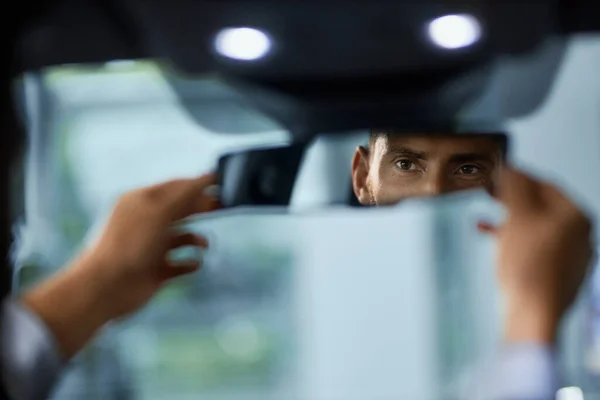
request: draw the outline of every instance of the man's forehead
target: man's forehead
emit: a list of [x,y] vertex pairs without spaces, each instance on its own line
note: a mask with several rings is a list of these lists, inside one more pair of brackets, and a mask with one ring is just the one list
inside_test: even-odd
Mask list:
[[494,137],[479,136],[431,134],[429,135],[422,134],[418,135],[401,134],[395,135],[386,135],[377,140],[375,144],[379,151],[386,153],[400,149],[409,149],[416,152],[430,153],[431,152],[455,152],[464,153],[468,152],[487,153],[493,153],[498,152],[502,147]]

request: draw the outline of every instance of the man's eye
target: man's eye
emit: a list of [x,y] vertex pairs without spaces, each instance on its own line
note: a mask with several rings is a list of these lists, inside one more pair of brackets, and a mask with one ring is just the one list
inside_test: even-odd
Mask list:
[[458,170],[458,173],[461,174],[466,175],[470,175],[475,174],[480,172],[480,168],[476,166],[472,165],[463,165],[465,166],[461,166]]
[[416,165],[412,161],[405,159],[401,160],[399,160],[396,164],[398,168],[404,171],[410,171],[416,169]]

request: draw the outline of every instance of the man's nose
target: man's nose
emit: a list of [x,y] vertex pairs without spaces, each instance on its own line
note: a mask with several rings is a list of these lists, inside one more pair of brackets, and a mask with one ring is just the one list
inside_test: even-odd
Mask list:
[[445,178],[442,174],[433,174],[427,179],[425,194],[428,196],[438,196],[451,191],[450,186]]

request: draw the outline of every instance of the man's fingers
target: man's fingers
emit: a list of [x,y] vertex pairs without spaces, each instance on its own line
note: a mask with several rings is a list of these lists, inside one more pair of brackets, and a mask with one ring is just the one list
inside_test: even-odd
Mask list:
[[[209,245],[208,240],[203,236],[190,233],[183,233],[179,234],[173,234],[170,238],[167,244],[167,252],[165,262],[160,272],[160,281],[167,280],[175,277],[192,273],[198,270],[202,263],[202,255],[198,252],[189,252],[189,247],[206,249]],[[179,254],[175,254],[179,249],[183,251]]]
[[[167,255],[167,259],[160,272],[160,280],[163,281],[169,280],[179,276],[186,275],[195,272],[200,268],[202,261],[201,257],[197,254],[193,254],[192,257],[181,256],[182,259],[178,260],[174,260]],[[207,248],[209,244],[207,239],[205,237],[191,233],[183,233],[179,234],[174,234],[170,239],[168,243],[168,250],[172,251],[187,246],[192,246],[196,248]]]
[[536,207],[539,202],[541,186],[540,182],[517,170],[507,166],[503,168],[502,176],[500,180],[500,186],[494,196],[507,207],[511,210],[523,208]]
[[146,189],[149,196],[155,198],[161,202],[161,209],[165,211],[167,217],[173,222],[198,213],[213,211],[220,208],[218,198],[211,194],[209,188],[215,185],[217,181],[217,174],[206,174],[197,178],[173,180],[152,186]]
[[172,220],[176,221],[196,214],[214,211],[221,208],[219,198],[208,192],[207,189],[214,187],[215,179],[213,175],[201,177],[184,189],[179,197],[174,198],[173,207]]
[[479,231],[484,233],[491,234],[495,234],[497,233],[499,228],[491,223],[481,221],[477,223],[477,227]]
[[185,261],[187,262],[168,263],[164,265],[160,272],[160,280],[161,282],[170,280],[171,279],[193,273],[199,270],[201,266],[201,262],[197,261]]
[[175,234],[170,238],[168,246],[169,249],[173,249],[184,246],[196,246],[202,248],[207,248],[209,244],[207,239],[203,236],[190,233],[183,233],[179,234]]
[[191,215],[206,212],[215,211],[222,208],[222,204],[220,202],[218,198],[209,196],[202,196],[196,203],[192,205],[192,211],[188,214],[183,217],[184,218]]
[[207,174],[195,179],[192,179],[182,184],[179,192],[174,192],[173,195],[171,205],[173,211],[172,216],[173,221],[185,218],[198,213],[213,211],[218,203],[218,199],[206,192],[206,189],[216,184],[217,178],[215,174]]
[[147,191],[156,193],[160,192],[169,195],[173,195],[177,198],[183,192],[197,191],[201,193],[206,188],[215,184],[217,179],[216,174],[206,174],[195,178],[183,179],[175,179],[160,183],[147,187]]

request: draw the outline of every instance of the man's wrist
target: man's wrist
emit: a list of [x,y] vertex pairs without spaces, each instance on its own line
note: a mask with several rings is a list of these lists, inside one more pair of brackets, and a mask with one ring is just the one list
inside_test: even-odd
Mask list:
[[84,255],[76,262],[71,267],[77,276],[75,279],[78,283],[83,283],[89,291],[87,299],[90,305],[96,314],[98,319],[106,323],[118,316],[118,312],[114,304],[121,285],[117,276],[110,275],[110,268],[107,268],[107,262],[97,257],[90,253]]
[[58,273],[52,278],[24,294],[21,300],[23,304],[33,311],[43,320],[54,335],[61,348],[64,357],[68,359],[80,350],[94,335],[100,328],[112,318],[112,314],[110,306],[110,280],[99,272],[102,266],[96,264],[94,258],[83,256],[66,269]]
[[505,326],[504,337],[506,342],[530,342],[551,344],[555,341],[561,317],[560,312],[554,311],[555,309],[549,302],[534,302],[522,301],[520,302],[515,302],[509,306]]

